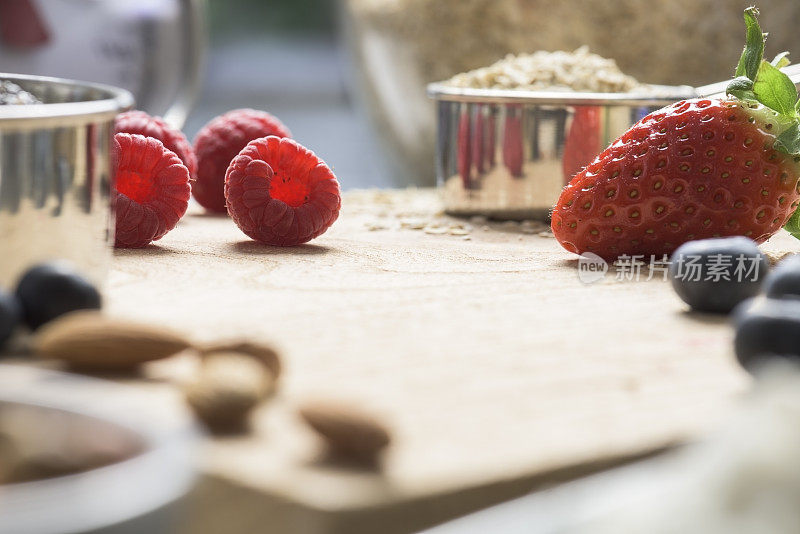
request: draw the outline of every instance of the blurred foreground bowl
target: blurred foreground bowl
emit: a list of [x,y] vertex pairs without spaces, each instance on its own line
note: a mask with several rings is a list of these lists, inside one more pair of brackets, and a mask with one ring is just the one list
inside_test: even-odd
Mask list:
[[[153,402],[152,392],[145,392],[99,380],[13,365],[0,365],[0,435],[20,434],[37,437],[41,445],[62,444],[58,451],[42,456],[37,468],[42,475],[27,477],[28,481],[0,485],[0,534],[164,534],[176,532],[182,524],[182,499],[194,482],[193,447],[197,433],[189,415],[171,407],[169,402]],[[109,459],[121,453],[117,461],[63,476],[48,473],[40,467],[64,465],[71,459],[86,457],[87,448],[95,460]]]

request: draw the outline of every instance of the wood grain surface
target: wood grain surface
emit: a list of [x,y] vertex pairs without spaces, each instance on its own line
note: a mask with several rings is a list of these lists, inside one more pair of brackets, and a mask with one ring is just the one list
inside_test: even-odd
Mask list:
[[[750,383],[732,355],[732,332],[725,319],[689,313],[658,274],[653,280],[617,281],[613,268],[603,281],[587,286],[578,280],[575,258],[535,227],[450,219],[438,213],[438,197],[430,190],[355,192],[345,195],[342,217],[329,232],[309,245],[285,249],[262,246],[247,239],[229,219],[191,211],[174,231],[149,249],[116,251],[107,293],[108,311],[115,316],[166,323],[204,341],[245,335],[280,347],[286,368],[277,400],[258,411],[252,435],[207,440],[202,451],[203,480],[194,497],[193,534],[269,532],[316,533],[409,532],[528,491],[682,442],[709,427]],[[308,399],[332,399],[355,402],[381,416],[394,438],[378,473],[340,466],[325,459],[319,440],[296,416],[295,406]],[[787,235],[778,235],[768,246],[776,250],[795,246]]]

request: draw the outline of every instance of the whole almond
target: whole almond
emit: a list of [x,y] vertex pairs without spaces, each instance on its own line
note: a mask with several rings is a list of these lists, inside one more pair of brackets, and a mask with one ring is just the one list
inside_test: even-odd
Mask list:
[[282,365],[278,353],[270,346],[259,343],[246,340],[229,340],[207,345],[200,348],[202,354],[205,356],[215,353],[224,352],[246,354],[259,359],[269,370],[272,373],[274,381],[278,379],[282,372]]
[[307,403],[300,407],[299,414],[306,423],[324,439],[332,453],[353,460],[369,463],[374,462],[378,456],[390,443],[391,439],[390,434],[386,427],[373,416],[362,411],[358,408],[337,402],[329,402],[315,401]]
[[167,329],[149,325],[106,317],[99,312],[89,311],[69,313],[49,323],[41,328],[34,339],[34,352],[38,357],[60,360],[76,369],[117,371],[133,369],[146,362],[165,358],[189,348],[191,344],[186,338]]
[[187,401],[198,417],[213,432],[238,431],[244,429],[249,415],[258,404],[274,391],[274,378],[268,367],[262,362],[248,354],[233,352],[216,352],[204,355],[200,370],[195,379],[184,386],[184,391]]

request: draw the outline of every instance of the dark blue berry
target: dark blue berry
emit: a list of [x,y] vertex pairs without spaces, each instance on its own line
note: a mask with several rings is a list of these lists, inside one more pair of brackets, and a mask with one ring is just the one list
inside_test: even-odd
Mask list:
[[21,320],[21,312],[17,300],[7,292],[0,290],[0,350],[11,336]]
[[737,357],[742,366],[751,370],[768,359],[777,357],[790,359],[800,362],[800,300],[785,299],[754,298],[743,303],[734,311],[735,339],[735,349]]
[[744,237],[729,237],[694,241],[686,243],[678,248],[672,256],[669,273],[672,285],[678,295],[695,310],[714,313],[728,313],[739,303],[758,294],[769,269],[768,260],[753,241]]
[[34,329],[62,315],[72,311],[84,309],[99,309],[101,305],[101,296],[93,285],[67,265],[60,263],[49,263],[35,266],[25,273],[17,286],[16,295],[22,309],[24,319],[30,328]]
[[766,295],[771,298],[800,298],[800,255],[794,255],[781,261],[773,270],[765,280],[764,287]]

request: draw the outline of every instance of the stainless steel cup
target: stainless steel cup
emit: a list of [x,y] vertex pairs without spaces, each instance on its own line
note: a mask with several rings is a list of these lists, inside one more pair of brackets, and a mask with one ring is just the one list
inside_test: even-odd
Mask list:
[[455,88],[440,84],[430,84],[427,93],[437,104],[437,133],[436,172],[446,211],[454,215],[482,215],[499,219],[529,219],[548,220],[550,212],[565,184],[604,148],[649,112],[682,99],[698,96],[692,87],[655,87],[649,93],[584,93]]
[[0,287],[9,288],[26,268],[38,262],[57,259],[70,261],[96,282],[102,282],[109,264],[113,231],[109,198],[112,186],[111,161],[111,143],[115,115],[133,106],[133,97],[127,91],[107,86],[50,78],[0,73],[0,79],[10,80],[36,96],[44,104],[0,106]]

